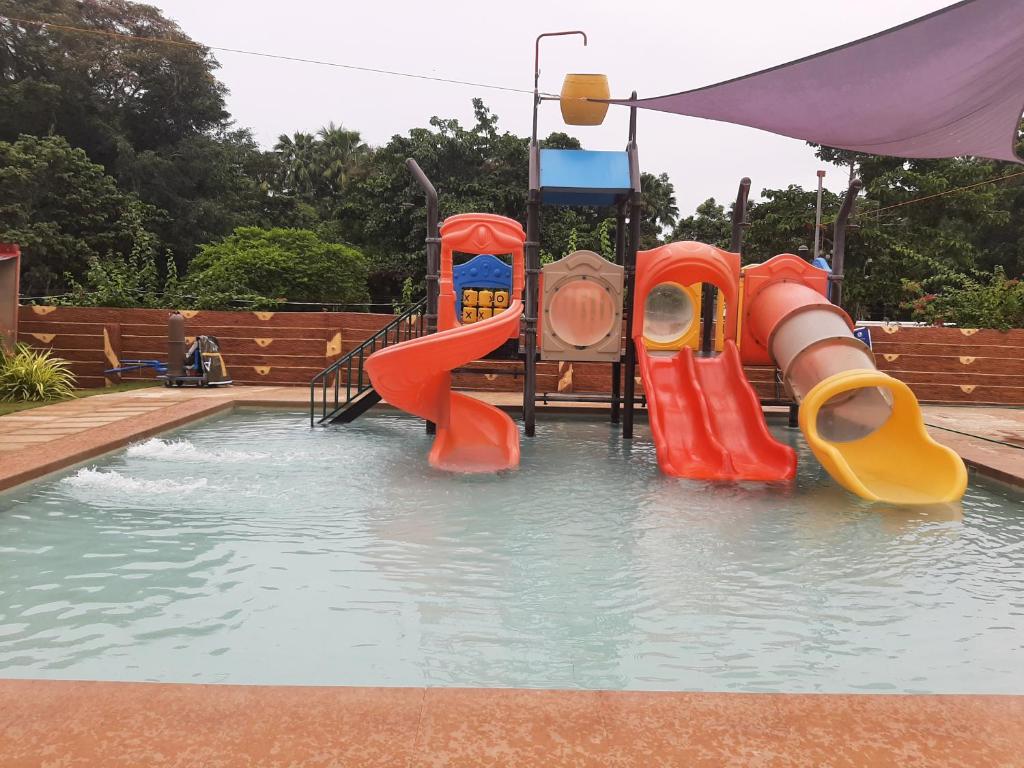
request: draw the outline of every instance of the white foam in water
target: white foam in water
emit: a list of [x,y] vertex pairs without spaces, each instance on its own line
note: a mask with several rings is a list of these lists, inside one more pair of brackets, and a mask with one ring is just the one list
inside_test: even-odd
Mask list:
[[136,493],[159,494],[163,493],[186,494],[201,488],[206,488],[207,478],[186,478],[182,480],[163,479],[149,480],[126,476],[115,470],[105,471],[86,467],[79,470],[72,476],[65,478],[60,482],[76,488],[91,489],[121,493]]
[[158,438],[152,438],[143,442],[131,445],[127,450],[127,456],[133,458],[155,459],[165,461],[216,463],[232,463],[270,459],[270,454],[265,452],[251,452],[222,449],[208,450],[198,447],[187,439],[165,440]]

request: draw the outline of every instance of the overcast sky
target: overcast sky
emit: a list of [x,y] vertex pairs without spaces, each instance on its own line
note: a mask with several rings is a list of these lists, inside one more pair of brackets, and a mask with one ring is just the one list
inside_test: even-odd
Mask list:
[[[582,28],[590,37],[586,49],[577,38],[557,38],[541,43],[541,89],[557,93],[565,72],[604,72],[609,76],[613,96],[654,96],[706,85],[785,62],[880,31],[951,4],[952,0],[859,0],[854,4],[825,0],[734,0],[727,2],[632,0],[522,0],[516,3],[452,0],[386,0],[382,2],[307,0],[274,3],[245,0],[151,0],[197,41],[208,44],[532,89],[533,41],[540,32]],[[471,98],[479,95],[500,118],[500,127],[523,136],[530,134],[530,96],[219,52],[220,78],[230,90],[227,106],[240,126],[250,127],[261,144],[270,148],[279,134],[315,130],[330,121],[360,130],[366,142],[377,146],[436,115],[472,123]],[[685,215],[710,196],[722,202],[733,200],[740,177],[751,176],[753,193],[794,183],[813,188],[817,168],[827,168],[826,186],[839,192],[846,187],[846,171],[819,162],[803,142],[743,127],[641,110],[638,133],[642,169],[654,173],[667,172],[675,185],[680,211]],[[556,103],[542,106],[539,134],[568,129],[590,149],[617,149],[625,145],[628,109],[612,107],[602,127],[564,127]]]

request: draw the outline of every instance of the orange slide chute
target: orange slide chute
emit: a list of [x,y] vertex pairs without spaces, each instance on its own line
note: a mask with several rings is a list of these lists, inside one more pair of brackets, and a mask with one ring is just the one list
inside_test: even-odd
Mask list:
[[[476,398],[451,390],[451,370],[483,357],[511,339],[518,339],[523,306],[525,232],[517,222],[502,216],[470,213],[449,217],[441,226],[441,256],[438,298],[438,333],[382,349],[369,357],[365,365],[375,389],[391,405],[437,424],[437,433],[429,457],[430,465],[447,471],[483,473],[513,468],[520,464],[519,428],[505,412]],[[470,255],[489,254],[511,254],[513,262],[512,301],[507,309],[492,317],[463,327],[456,318],[452,276],[454,251]]]
[[511,331],[518,328],[522,311],[521,301],[515,300],[505,311],[489,319],[406,342],[378,351],[367,360],[366,367],[375,388],[388,403],[404,411],[437,423],[437,434],[429,456],[430,465],[440,469],[462,472],[492,472],[517,466],[519,462],[519,433],[516,425],[506,413],[469,395],[451,391],[451,370],[482,357],[506,341]]
[[793,449],[776,441],[767,428],[757,394],[744,375],[735,343],[728,339],[720,356],[712,358],[697,358],[688,346],[671,355],[648,352],[642,344],[638,345],[638,361],[648,397],[650,426],[656,447],[659,466],[665,474],[696,479],[747,480],[773,481],[790,479],[795,475],[796,457]]
[[[681,241],[637,254],[636,294],[632,334],[648,404],[650,425],[661,470],[670,475],[697,479],[779,481],[795,477],[797,459],[793,449],[775,440],[770,434],[757,396],[745,375],[735,343],[738,293],[738,256],[708,245]],[[648,350],[645,335],[645,298],[659,285],[687,286],[700,282],[712,283],[719,289],[727,308],[724,350],[718,357],[697,358],[688,346],[674,352]]]

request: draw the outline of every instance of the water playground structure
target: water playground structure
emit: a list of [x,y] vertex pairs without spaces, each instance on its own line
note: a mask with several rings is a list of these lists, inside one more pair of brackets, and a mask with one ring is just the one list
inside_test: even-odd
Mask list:
[[[706,480],[786,482],[796,475],[796,452],[773,437],[743,365],[772,365],[799,411],[798,423],[814,456],[840,485],[863,499],[901,504],[956,502],[964,494],[968,475],[960,457],[928,436],[916,397],[907,385],[881,372],[841,304],[846,230],[861,183],[853,179],[835,223],[832,274],[788,252],[741,268],[740,252],[749,179],[743,179],[733,213],[733,236],[729,251],[698,242],[676,242],[640,251],[640,170],[637,139],[637,109],[649,108],[739,123],[831,146],[908,157],[978,156],[1018,160],[1000,126],[1018,124],[1021,102],[1011,97],[981,105],[957,101],[957,87],[1004,77],[1000,62],[990,57],[987,71],[963,66],[979,52],[962,44],[950,58],[940,45],[924,50],[924,39],[963,38],[965,27],[993,35],[992,47],[1008,34],[998,19],[1016,12],[1012,3],[991,1],[983,12],[970,0],[902,26],[816,56],[715,86],[652,99],[611,100],[604,75],[568,75],[559,98],[539,94],[539,45],[544,37],[585,34],[578,31],[543,34],[536,39],[534,99],[526,225],[494,214],[464,213],[439,222],[437,192],[413,158],[407,164],[427,198],[426,298],[311,381],[311,422],[349,422],[381,399],[424,419],[436,437],[428,459],[435,468],[456,472],[495,472],[519,465],[519,429],[508,413],[451,388],[452,371],[487,356],[522,362],[523,432],[534,437],[537,360],[602,362],[610,365],[610,414],[625,439],[632,438],[640,383],[659,466],[666,475]],[[542,267],[540,260],[540,210],[542,205],[608,207],[615,211],[615,261],[581,250]],[[603,151],[541,148],[536,135],[541,103],[557,99],[567,125],[600,125],[612,102],[630,108],[628,137],[624,151]],[[829,72],[847,99],[838,111],[819,86],[822,72]],[[894,86],[879,97],[871,83],[883,73]],[[854,109],[880,100],[880,107],[852,123]],[[596,400],[583,394],[544,395],[545,400]],[[920,94],[913,102],[898,102],[909,91]],[[457,266],[455,254],[475,257]],[[893,55],[906,65],[893,69]]]

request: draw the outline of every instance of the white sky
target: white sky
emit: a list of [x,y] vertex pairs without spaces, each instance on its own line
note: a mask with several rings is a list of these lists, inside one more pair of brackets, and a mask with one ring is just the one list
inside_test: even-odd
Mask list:
[[[603,72],[609,75],[613,96],[654,96],[706,85],[785,62],[880,31],[951,4],[952,0],[735,0],[726,3],[685,0],[523,0],[513,3],[455,0],[393,0],[377,3],[348,0],[290,0],[286,3],[246,0],[149,0],[178,22],[186,33],[201,43],[532,89],[533,39],[541,32],[583,28],[590,37],[586,49],[578,38],[554,38],[541,43],[541,90],[558,93],[565,72]],[[479,95],[500,118],[499,128],[525,136],[530,133],[530,96],[218,52],[219,76],[230,90],[227,106],[240,126],[250,127],[261,144],[270,147],[281,132],[314,131],[329,121],[360,130],[368,143],[379,146],[395,135],[426,124],[431,116],[455,117],[472,124],[471,98]],[[845,188],[847,171],[820,163],[803,142],[743,127],[643,110],[639,111],[638,136],[642,169],[654,173],[667,172],[675,185],[680,212],[685,216],[707,197],[730,202],[742,175],[752,178],[752,196],[793,183],[812,189],[817,168],[827,168],[826,186],[839,192]],[[612,106],[604,125],[594,128],[564,126],[554,102],[542,106],[539,135],[563,129],[579,137],[587,149],[618,149],[625,145],[628,110]]]

